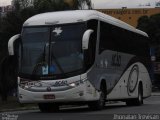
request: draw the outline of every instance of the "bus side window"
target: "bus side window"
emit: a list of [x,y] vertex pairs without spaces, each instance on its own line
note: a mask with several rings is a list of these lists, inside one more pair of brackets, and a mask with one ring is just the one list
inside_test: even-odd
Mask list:
[[115,40],[113,36],[114,36],[114,33],[112,29],[112,26],[106,23],[102,22],[100,24],[100,38],[99,49],[99,53],[100,55],[103,51],[108,50],[115,50],[116,48]]

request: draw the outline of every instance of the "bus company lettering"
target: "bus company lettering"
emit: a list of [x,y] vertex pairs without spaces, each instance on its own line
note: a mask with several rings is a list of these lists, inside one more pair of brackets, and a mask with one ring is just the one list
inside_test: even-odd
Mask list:
[[56,81],[54,85],[55,87],[58,86],[63,86],[67,85],[67,81]]
[[121,56],[117,54],[113,54],[112,56],[112,60],[111,65],[114,66],[121,66]]

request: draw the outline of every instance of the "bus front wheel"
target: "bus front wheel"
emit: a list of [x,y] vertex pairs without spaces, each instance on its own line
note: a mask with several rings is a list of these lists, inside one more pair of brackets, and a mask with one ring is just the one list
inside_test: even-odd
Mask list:
[[105,90],[106,87],[102,85],[101,88],[100,96],[99,100],[90,102],[88,105],[90,109],[95,110],[100,110],[104,108],[106,99],[106,88]]

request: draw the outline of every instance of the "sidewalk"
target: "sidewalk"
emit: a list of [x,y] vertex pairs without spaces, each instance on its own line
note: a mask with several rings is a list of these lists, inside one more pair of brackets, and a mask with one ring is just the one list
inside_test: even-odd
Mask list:
[[12,96],[8,96],[8,101],[6,102],[2,102],[0,97],[0,114],[1,112],[5,112],[8,111],[6,112],[11,111],[18,111],[29,110],[33,110],[38,109],[38,106],[35,104],[20,104],[17,99],[17,98]]
[[19,111],[32,110],[38,110],[38,107],[22,107],[24,108],[20,107],[22,108],[18,107],[20,108],[16,107],[18,108],[11,108],[0,110],[0,113],[6,112]]
[[160,92],[152,92],[151,95],[154,96],[160,96]]

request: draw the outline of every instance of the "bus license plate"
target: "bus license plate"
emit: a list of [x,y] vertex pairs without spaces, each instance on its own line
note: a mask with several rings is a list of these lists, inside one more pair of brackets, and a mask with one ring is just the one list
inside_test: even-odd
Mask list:
[[55,95],[51,94],[52,95],[45,95],[43,96],[45,100],[46,99],[55,99]]

